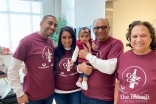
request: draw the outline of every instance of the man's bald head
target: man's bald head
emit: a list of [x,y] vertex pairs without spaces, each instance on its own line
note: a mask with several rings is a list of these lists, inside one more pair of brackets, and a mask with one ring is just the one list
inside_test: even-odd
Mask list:
[[94,24],[98,21],[106,21],[108,26],[109,26],[109,23],[107,19],[103,18],[100,18],[96,19],[93,23],[93,28],[95,25]]

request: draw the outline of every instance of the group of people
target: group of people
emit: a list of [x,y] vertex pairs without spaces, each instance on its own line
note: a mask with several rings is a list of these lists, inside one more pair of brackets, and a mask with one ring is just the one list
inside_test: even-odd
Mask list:
[[[42,20],[40,24],[40,30],[27,36],[21,40],[11,60],[8,70],[8,75],[11,87],[13,88],[17,95],[18,104],[52,104],[54,98],[57,104],[133,104],[135,101],[135,104],[152,104],[152,102],[156,102],[155,98],[156,94],[154,90],[156,83],[156,79],[155,75],[156,70],[155,68],[156,58],[155,60],[156,52],[155,53],[156,46],[156,42],[155,31],[151,24],[145,21],[135,21],[130,24],[127,31],[126,38],[130,42],[126,45],[131,47],[131,50],[123,53],[123,43],[119,40],[109,36],[109,32],[110,28],[109,23],[107,19],[101,18],[96,19],[93,23],[93,31],[96,37],[96,39],[92,42],[91,34],[89,29],[85,27],[81,28],[78,36],[79,40],[76,42],[76,36],[74,31],[72,27],[66,26],[61,28],[58,38],[58,44],[55,48],[52,41],[49,37],[56,31],[57,25],[57,21],[55,17],[51,15],[46,15]],[[23,62],[24,62],[27,74],[25,76],[23,85],[21,85],[19,74],[18,70],[19,71]]]

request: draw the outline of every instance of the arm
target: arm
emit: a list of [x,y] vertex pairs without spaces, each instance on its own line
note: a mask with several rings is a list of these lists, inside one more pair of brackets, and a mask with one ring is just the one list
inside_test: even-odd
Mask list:
[[72,56],[72,61],[76,62],[78,56],[79,48],[76,46]]
[[84,49],[79,51],[79,57],[84,58],[86,58],[92,66],[99,70],[100,72],[108,74],[113,74],[116,69],[117,61],[117,57],[121,54],[123,53],[123,44],[121,42],[117,42],[113,47],[112,46],[110,52],[109,50],[108,59],[106,60],[98,58],[95,56],[90,54],[84,45]]
[[79,57],[84,58],[86,58],[93,67],[97,69],[101,72],[103,73],[110,74],[114,73],[114,72],[116,68],[117,62],[117,58],[105,60],[97,58],[96,56],[90,54],[85,46],[84,45],[84,49],[79,51]]
[[19,71],[21,68],[22,61],[19,60],[15,58],[12,58],[8,69],[8,77],[10,84],[10,85],[14,90],[17,96],[18,103],[28,102],[28,98],[26,94],[24,93],[21,83],[20,78]]
[[117,104],[118,98],[119,89],[119,85],[120,81],[118,80],[117,79],[115,86],[114,99],[114,104]]
[[117,62],[117,58],[110,59],[106,60],[100,59],[95,56],[90,54],[89,52],[86,57],[86,58],[92,66],[100,71],[100,72],[108,74],[113,74],[116,69]]

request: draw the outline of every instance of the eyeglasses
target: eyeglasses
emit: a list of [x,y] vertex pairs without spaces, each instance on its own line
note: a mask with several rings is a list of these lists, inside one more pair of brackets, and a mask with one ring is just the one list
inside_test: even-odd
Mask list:
[[101,28],[102,30],[106,30],[108,26],[103,26],[99,27],[93,27],[93,29],[97,31]]

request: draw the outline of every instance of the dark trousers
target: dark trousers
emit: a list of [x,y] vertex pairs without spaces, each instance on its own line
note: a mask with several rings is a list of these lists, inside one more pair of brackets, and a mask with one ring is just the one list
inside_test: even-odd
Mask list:
[[76,91],[78,92],[68,93],[64,93],[66,94],[60,93],[55,93],[54,97],[56,102],[56,104],[81,104],[81,91]]
[[29,100],[29,103],[26,104],[52,104],[54,96],[54,94],[52,94],[52,95],[44,99],[38,100]]
[[86,96],[82,93],[81,94],[81,104],[114,104],[114,101],[107,101],[101,100],[90,98]]

